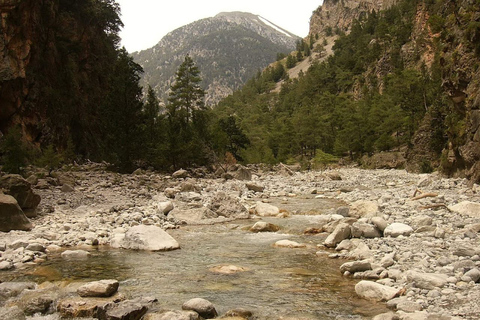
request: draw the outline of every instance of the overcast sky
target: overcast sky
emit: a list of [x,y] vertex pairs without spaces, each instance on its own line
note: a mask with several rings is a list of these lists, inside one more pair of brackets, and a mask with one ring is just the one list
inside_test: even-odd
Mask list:
[[115,0],[121,5],[122,19],[125,26],[120,35],[122,39],[122,44],[130,52],[142,50],[152,47],[168,33],[182,26],[203,18],[212,17],[221,12],[242,11],[260,15],[275,24],[301,37],[307,36],[309,28],[309,20],[314,10],[322,4],[323,0],[295,0],[291,1],[265,0],[169,0],[165,1],[159,0]]

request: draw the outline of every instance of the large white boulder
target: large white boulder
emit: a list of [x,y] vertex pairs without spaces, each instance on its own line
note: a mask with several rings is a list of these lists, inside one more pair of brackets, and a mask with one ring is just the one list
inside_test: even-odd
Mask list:
[[473,202],[469,201],[464,201],[462,202],[449,207],[450,210],[456,213],[467,216],[474,217],[480,217],[480,203]]
[[401,223],[393,223],[386,227],[384,231],[384,236],[398,237],[399,236],[409,236],[414,232],[413,228],[405,224]]
[[125,233],[125,237],[119,241],[112,243],[112,246],[127,249],[137,250],[158,251],[166,251],[179,249],[180,245],[177,241],[161,228],[154,226],[139,225],[131,228]]
[[400,290],[392,287],[385,286],[375,282],[369,281],[359,281],[355,287],[355,291],[357,294],[359,296],[366,299],[376,301],[387,301],[393,299],[398,294]]
[[256,203],[255,212],[258,216],[277,216],[280,212],[279,208],[275,206],[265,203],[259,201],[259,202]]

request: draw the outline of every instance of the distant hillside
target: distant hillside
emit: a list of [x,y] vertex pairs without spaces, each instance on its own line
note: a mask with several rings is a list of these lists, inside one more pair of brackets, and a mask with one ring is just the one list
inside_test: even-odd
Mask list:
[[179,28],[168,34],[155,47],[142,51],[133,53],[134,60],[144,68],[143,85],[150,84],[160,97],[164,98],[173,81],[176,70],[187,54],[191,56],[201,71],[203,82],[203,86],[207,93],[206,98],[206,104],[212,105],[241,87],[245,82],[276,59],[278,53],[288,53],[294,50],[296,42],[299,38],[291,33],[271,23],[267,20],[257,15],[239,12],[221,13],[214,17],[200,20]]

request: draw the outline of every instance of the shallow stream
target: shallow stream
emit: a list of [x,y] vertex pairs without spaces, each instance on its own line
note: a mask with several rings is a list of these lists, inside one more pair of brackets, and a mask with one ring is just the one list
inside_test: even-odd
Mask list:
[[[251,233],[244,230],[255,223],[251,220],[212,226],[185,226],[178,230],[168,231],[180,243],[181,249],[177,251],[149,253],[101,248],[85,261],[66,261],[58,257],[51,258],[36,269],[0,275],[4,280],[65,281],[88,281],[104,279],[117,279],[121,282],[120,291],[133,297],[152,296],[158,299],[162,307],[170,309],[180,309],[183,302],[196,297],[202,297],[212,302],[220,315],[231,309],[242,308],[252,311],[258,319],[366,319],[378,313],[386,312],[384,305],[370,302],[357,298],[354,289],[355,281],[341,276],[339,266],[346,261],[329,259],[314,254],[319,249],[315,246],[323,241],[319,236],[303,235],[302,231],[308,227],[315,227],[316,216],[294,216],[284,219],[269,218],[264,220],[280,225],[283,229],[277,233]],[[213,273],[209,269],[219,265],[232,265],[247,268],[246,272],[228,275]],[[292,249],[273,247],[274,242],[285,239],[308,244],[306,248]]]

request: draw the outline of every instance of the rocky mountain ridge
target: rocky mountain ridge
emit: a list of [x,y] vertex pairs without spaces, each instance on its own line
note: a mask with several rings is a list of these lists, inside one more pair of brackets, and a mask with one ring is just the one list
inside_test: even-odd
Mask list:
[[200,20],[177,29],[169,33],[155,47],[142,51],[133,53],[134,60],[143,67],[145,72],[143,81],[144,85],[150,84],[160,97],[165,97],[167,92],[173,81],[176,70],[187,54],[193,58],[202,73],[203,86],[206,91],[206,105],[212,105],[242,86],[245,82],[270,63],[275,60],[278,53],[287,53],[293,50],[298,37],[257,15],[241,12],[224,12],[213,17]]

